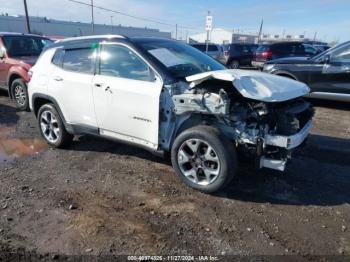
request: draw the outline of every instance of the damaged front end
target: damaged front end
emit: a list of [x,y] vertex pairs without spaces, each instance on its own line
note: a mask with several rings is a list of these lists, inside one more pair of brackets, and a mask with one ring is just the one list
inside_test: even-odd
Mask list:
[[312,127],[313,107],[300,97],[310,92],[308,87],[301,83],[288,79],[257,72],[237,70],[222,70],[191,76],[186,79],[189,83],[185,90],[174,92],[172,96],[173,111],[177,117],[194,115],[199,116],[206,124],[215,126],[234,142],[239,154],[254,160],[259,169],[263,167],[284,171],[287,161],[291,156],[292,150],[302,144],[305,140]]

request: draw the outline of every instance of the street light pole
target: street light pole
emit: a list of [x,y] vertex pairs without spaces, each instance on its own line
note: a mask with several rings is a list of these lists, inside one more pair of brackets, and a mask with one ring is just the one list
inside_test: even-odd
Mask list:
[[92,25],[92,33],[94,34],[95,33],[94,18],[94,7],[93,0],[91,0],[91,11]]
[[210,11],[208,11],[206,25],[206,30],[207,34],[206,41],[206,53],[208,53],[208,50],[210,38],[210,32],[212,28],[212,22],[211,17],[209,22],[208,19],[210,16]]
[[23,0],[24,4],[25,13],[26,19],[26,21],[27,31],[29,35],[31,33],[30,24],[28,12],[27,4],[26,0]]

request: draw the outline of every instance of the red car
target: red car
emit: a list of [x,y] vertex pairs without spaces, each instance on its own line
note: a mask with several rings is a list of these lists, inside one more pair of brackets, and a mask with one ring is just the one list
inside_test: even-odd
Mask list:
[[0,88],[8,91],[10,98],[15,99],[17,108],[21,110],[29,110],[27,84],[31,78],[28,74],[29,69],[34,65],[44,47],[52,42],[50,39],[35,35],[28,35],[17,33],[0,33]]

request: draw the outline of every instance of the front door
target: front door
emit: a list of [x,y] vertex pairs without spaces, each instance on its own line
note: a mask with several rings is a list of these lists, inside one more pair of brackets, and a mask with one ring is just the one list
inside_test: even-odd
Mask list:
[[155,71],[136,52],[125,45],[112,43],[101,44],[99,69],[93,80],[93,92],[96,115],[98,126],[102,135],[116,138],[143,145],[157,150],[158,144],[159,112],[159,100],[162,87],[162,82],[160,78],[156,76]]
[[[329,61],[325,63],[315,63],[314,70],[310,74],[310,85],[313,92],[340,93],[346,94],[350,94],[350,44],[338,48],[331,52],[324,55],[329,57]],[[320,57],[320,61],[324,60],[324,57]]]

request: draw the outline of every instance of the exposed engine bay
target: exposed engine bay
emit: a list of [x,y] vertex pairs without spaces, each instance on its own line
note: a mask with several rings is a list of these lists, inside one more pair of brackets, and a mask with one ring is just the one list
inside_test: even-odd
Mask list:
[[186,115],[200,115],[201,119],[208,124],[216,126],[234,142],[240,154],[250,159],[254,159],[258,167],[266,167],[283,171],[289,157],[290,159],[292,149],[300,145],[305,139],[311,127],[311,120],[314,112],[311,104],[300,97],[296,97],[291,99],[279,102],[270,102],[260,101],[244,97],[237,89],[232,87],[232,82],[224,80],[214,79],[206,79],[189,88],[184,91],[175,91],[172,96],[173,108],[174,114],[179,117]]

